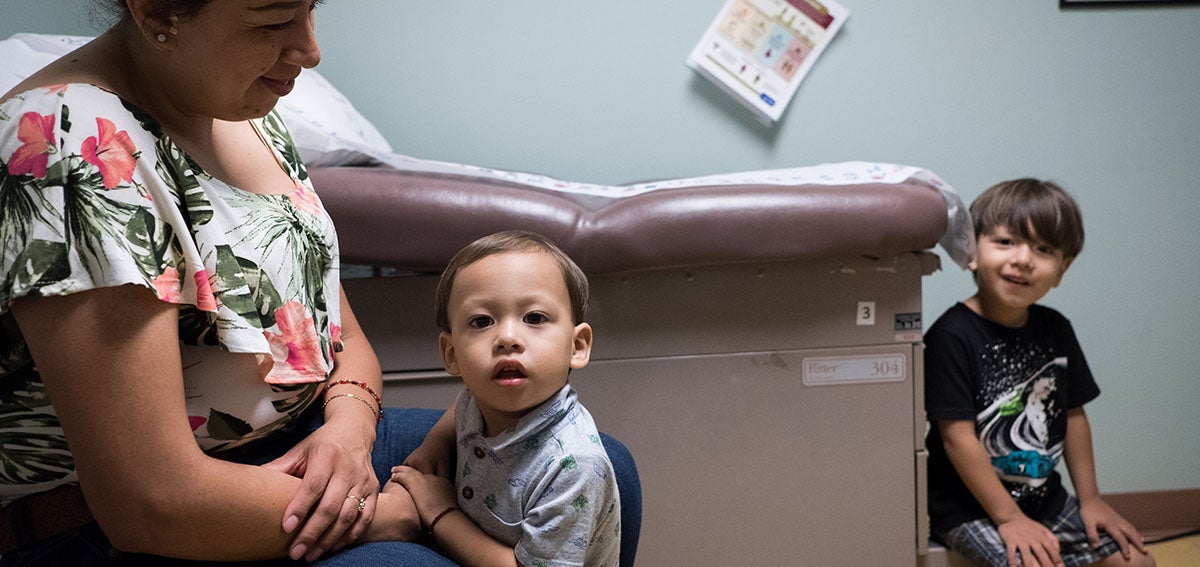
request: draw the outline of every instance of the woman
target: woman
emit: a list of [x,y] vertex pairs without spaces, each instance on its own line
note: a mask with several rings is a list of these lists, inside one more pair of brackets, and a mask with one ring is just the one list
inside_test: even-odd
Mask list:
[[[2,564],[81,563],[80,538],[97,551],[97,565],[110,560],[110,550],[200,560],[318,559],[323,553],[364,541],[408,541],[420,536],[419,518],[407,494],[379,494],[379,477],[418,443],[434,416],[390,412],[379,428],[381,369],[339,286],[336,235],[273,108],[303,68],[315,67],[321,58],[313,31],[314,0],[108,0],[120,19],[108,32],[35,74],[0,99],[0,393],[0,496],[6,505],[0,518]],[[418,545],[378,547],[372,561],[433,565],[441,559]]]

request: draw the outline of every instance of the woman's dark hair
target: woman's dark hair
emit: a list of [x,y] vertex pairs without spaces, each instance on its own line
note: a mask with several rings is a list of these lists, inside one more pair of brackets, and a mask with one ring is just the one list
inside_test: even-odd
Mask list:
[[[185,20],[199,13],[211,0],[156,0],[150,4],[147,15],[151,18],[166,21],[172,16]],[[130,14],[126,0],[92,0],[92,18],[95,23],[103,24],[107,27],[127,18]]]

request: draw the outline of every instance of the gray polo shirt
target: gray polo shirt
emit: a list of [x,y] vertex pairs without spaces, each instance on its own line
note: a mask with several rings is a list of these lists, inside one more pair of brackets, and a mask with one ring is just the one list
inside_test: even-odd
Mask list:
[[517,560],[524,566],[618,566],[620,535],[620,509],[616,479],[592,417],[577,399],[574,390],[567,384],[554,396],[524,416],[515,427],[487,439],[482,417],[473,397],[465,389],[456,403],[457,461],[456,487],[458,504],[467,515],[492,537],[514,547]]

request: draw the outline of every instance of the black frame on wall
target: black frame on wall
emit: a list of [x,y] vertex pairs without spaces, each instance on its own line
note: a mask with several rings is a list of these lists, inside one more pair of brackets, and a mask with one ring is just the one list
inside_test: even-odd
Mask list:
[[1159,5],[1200,5],[1200,0],[1059,0],[1059,8],[1086,7],[1113,6],[1136,6]]

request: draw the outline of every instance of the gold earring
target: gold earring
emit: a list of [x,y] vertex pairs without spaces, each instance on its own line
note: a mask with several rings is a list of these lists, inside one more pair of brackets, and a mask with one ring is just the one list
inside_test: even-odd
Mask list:
[[178,33],[176,26],[179,20],[177,15],[171,14],[169,18],[171,22],[171,26],[169,30],[168,30],[171,35],[177,35]]

